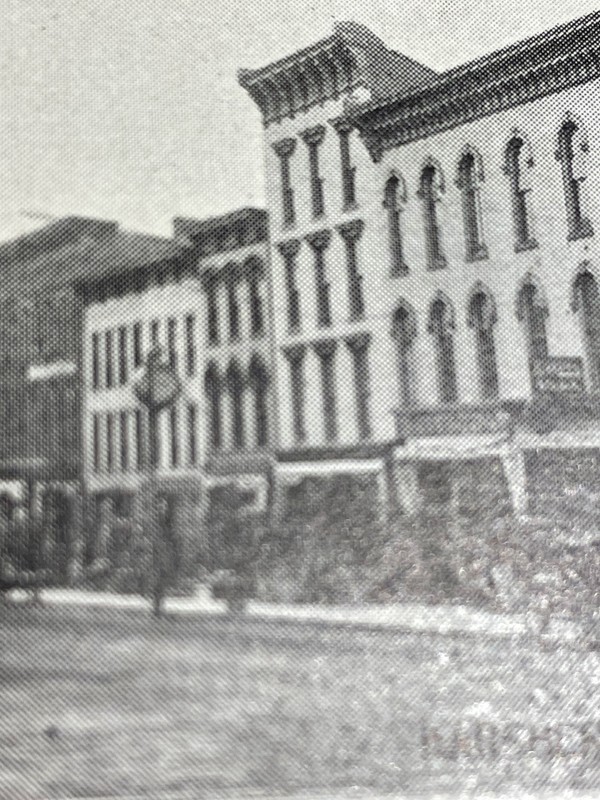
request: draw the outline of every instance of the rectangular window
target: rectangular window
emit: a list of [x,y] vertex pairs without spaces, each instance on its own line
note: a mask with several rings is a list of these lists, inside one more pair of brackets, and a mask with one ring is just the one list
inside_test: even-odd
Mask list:
[[143,362],[142,326],[140,322],[136,322],[133,326],[133,364],[135,369],[141,367]]
[[315,277],[317,301],[317,309],[318,325],[321,327],[327,327],[331,325],[331,314],[329,284],[326,279],[325,274],[324,251],[320,249],[315,251]]
[[291,182],[290,160],[296,146],[296,140],[291,138],[287,138],[273,144],[273,147],[280,160],[280,179],[283,222],[285,226],[293,225],[295,219],[294,194]]
[[95,390],[99,389],[100,385],[100,348],[99,333],[93,333],[92,338],[92,385]]
[[356,346],[351,349],[353,364],[356,414],[358,434],[361,439],[368,439],[371,435],[371,428],[369,402],[369,375],[368,350],[366,346]]
[[178,429],[178,415],[176,406],[172,406],[169,413],[170,431],[170,459],[172,467],[177,467],[179,463],[179,452]]
[[120,411],[120,467],[122,471],[127,471],[129,468],[129,416],[127,411]]
[[325,207],[324,206],[323,180],[320,175],[319,160],[319,149],[325,135],[326,130],[324,126],[319,125],[305,131],[301,134],[308,148],[312,211],[314,217],[318,217],[324,214]]
[[229,313],[229,338],[234,340],[240,337],[240,328],[239,307],[236,294],[236,286],[232,279],[227,286],[228,307]]
[[177,366],[177,321],[173,318],[169,318],[167,324],[167,341],[168,361],[170,366],[175,370]]
[[150,325],[150,329],[151,347],[154,348],[160,346],[159,324],[159,320],[153,320]]
[[106,468],[109,473],[113,471],[114,467],[114,413],[109,413],[106,417]]
[[145,467],[144,448],[144,436],[143,413],[139,408],[135,410],[135,441],[136,463],[137,470],[141,470]]
[[127,383],[128,375],[127,340],[127,330],[125,326],[120,326],[118,331],[119,349],[119,385],[124,385]]
[[212,286],[207,291],[207,309],[208,337],[209,343],[214,345],[219,343],[219,328],[218,317],[217,294],[216,287]]
[[315,348],[320,362],[323,417],[325,440],[332,441],[337,438],[337,409],[335,371],[335,356],[336,342],[331,340],[315,344]]
[[93,439],[92,444],[93,451],[92,455],[94,472],[99,472],[101,468],[101,440],[100,419],[98,414],[94,414],[93,419],[93,430],[92,435]]
[[304,361],[302,356],[289,357],[290,373],[290,385],[294,438],[297,443],[303,442],[306,438],[305,417],[305,390],[304,367]]
[[109,330],[105,332],[105,382],[106,388],[112,388],[114,384],[114,375],[113,350],[112,331]]
[[196,360],[195,337],[195,316],[189,313],[185,318],[186,355],[186,374],[189,376],[193,376],[196,371]]
[[188,456],[188,461],[189,465],[196,465],[197,461],[197,407],[194,403],[189,403],[187,411]]
[[350,125],[347,123],[338,125],[338,132],[340,148],[341,169],[342,177],[343,199],[343,206],[345,210],[355,205],[356,200],[355,189],[355,167],[351,165],[350,150]]

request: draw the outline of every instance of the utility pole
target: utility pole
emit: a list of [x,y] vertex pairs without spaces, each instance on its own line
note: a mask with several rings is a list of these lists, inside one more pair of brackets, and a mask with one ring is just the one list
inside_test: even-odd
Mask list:
[[146,491],[147,497],[145,523],[152,550],[152,563],[151,590],[154,616],[161,617],[162,603],[167,587],[165,542],[161,523],[158,499],[159,441],[158,419],[160,411],[173,405],[181,391],[181,386],[173,366],[163,362],[161,347],[155,346],[148,354],[144,373],[133,389],[140,403],[147,409],[146,465]]

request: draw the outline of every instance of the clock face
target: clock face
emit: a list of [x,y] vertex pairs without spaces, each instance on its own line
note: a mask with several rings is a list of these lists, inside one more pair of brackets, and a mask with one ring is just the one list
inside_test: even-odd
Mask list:
[[181,388],[179,380],[173,369],[167,364],[154,363],[151,367],[147,369],[134,388],[135,394],[143,404],[155,410],[163,408],[173,402],[179,394]]

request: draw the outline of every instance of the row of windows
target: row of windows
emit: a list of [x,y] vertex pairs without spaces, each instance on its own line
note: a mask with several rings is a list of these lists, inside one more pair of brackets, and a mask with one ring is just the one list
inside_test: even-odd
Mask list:
[[[335,441],[338,436],[338,394],[336,376],[337,341],[333,340],[323,340],[310,345],[318,359],[321,389],[321,402],[324,436],[327,441]],[[369,360],[368,355],[369,337],[366,333],[345,340],[352,357],[352,377],[357,430],[361,439],[370,438],[371,430],[369,376]],[[285,353],[289,366],[289,370],[294,440],[301,445],[306,439],[306,379],[305,375],[306,347],[302,345],[286,348]]]
[[[583,213],[583,183],[586,178],[584,160],[588,147],[580,124],[569,118],[562,125],[558,133],[556,157],[561,167],[568,234],[570,240],[593,235],[592,225]],[[534,165],[531,148],[525,136],[516,132],[506,146],[504,154],[504,169],[510,184],[515,251],[520,251],[537,247],[531,211],[532,184],[530,172]],[[478,152],[470,147],[466,147],[457,166],[456,184],[461,193],[461,199],[466,261],[472,261],[487,258],[488,252],[484,237],[484,229],[480,193],[484,178],[483,162]],[[437,207],[445,190],[445,181],[440,165],[430,158],[421,171],[418,195],[422,203],[424,231],[429,269],[442,269],[446,264]],[[405,274],[409,271],[404,258],[400,214],[407,199],[406,187],[401,176],[393,174],[386,183],[383,201],[387,213],[389,248],[392,276]]]
[[[346,257],[347,283],[349,315],[351,321],[361,320],[365,312],[364,293],[362,284],[363,278],[358,269],[357,246],[364,227],[361,220],[354,221],[341,225],[337,229],[344,242]],[[314,268],[315,294],[317,303],[317,323],[319,327],[329,327],[332,323],[330,285],[327,279],[325,254],[331,240],[331,233],[328,229],[308,235],[306,239],[313,252]],[[280,244],[279,248],[285,264],[285,284],[286,288],[288,325],[290,332],[298,332],[301,324],[301,300],[296,280],[297,259],[301,246],[300,240],[289,240]]]
[[[224,403],[227,399],[230,410],[231,444],[236,450],[254,446],[259,447],[267,446],[269,437],[268,422],[268,403],[269,381],[268,371],[260,358],[253,356],[247,371],[243,370],[236,360],[232,360],[225,371],[221,372],[214,361],[209,364],[205,373],[205,389],[208,405],[209,446],[213,450],[221,450],[224,445]],[[249,441],[245,399],[247,391],[252,395],[254,441]]]
[[[94,389],[109,388],[126,385],[130,378],[131,372],[141,367],[144,362],[144,328],[141,322],[136,322],[131,326],[124,325],[100,333],[95,331],[92,335],[91,380]],[[168,361],[173,368],[179,369],[180,350],[178,318],[171,317],[162,322],[165,331],[161,331],[161,321],[157,319],[150,322],[146,332],[149,339],[149,347],[165,346]],[[186,376],[193,376],[196,372],[196,323],[194,314],[188,314],[183,318],[184,354],[184,368]]]
[[[328,129],[321,124],[303,131],[300,135],[306,146],[308,168],[310,179],[310,190],[312,217],[317,218],[325,214],[324,180],[320,173],[320,147]],[[276,142],[273,146],[280,160],[280,175],[283,219],[285,227],[293,225],[296,220],[296,207],[291,179],[290,160],[296,148],[297,139],[287,138]],[[356,204],[355,179],[355,168],[351,162],[349,138],[352,126],[341,120],[334,124],[337,130],[339,141],[343,210],[350,208]]]
[[220,309],[224,307],[228,313],[226,323],[229,341],[238,341],[242,336],[242,313],[239,290],[243,284],[247,285],[246,299],[248,311],[250,337],[259,337],[265,333],[265,316],[261,291],[262,272],[262,262],[252,256],[243,266],[231,265],[223,269],[224,277],[218,271],[208,270],[203,274],[203,284],[207,300],[207,338],[210,345],[218,345],[221,337]]
[[[94,414],[92,425],[92,463],[94,472],[125,472],[144,469],[148,459],[147,444],[147,414],[141,409]],[[161,413],[168,417],[169,441],[168,462],[173,469],[184,465],[193,466],[197,463],[197,440],[198,412],[196,404],[188,403],[183,410],[185,417],[185,433],[181,429],[180,415],[183,411],[176,405]],[[157,435],[157,459],[161,462],[160,446],[161,440]],[[181,451],[181,437],[185,435],[185,452]]]

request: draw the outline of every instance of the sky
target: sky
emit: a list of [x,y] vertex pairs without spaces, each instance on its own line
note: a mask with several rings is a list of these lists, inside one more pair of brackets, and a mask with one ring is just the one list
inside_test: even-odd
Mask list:
[[262,129],[258,110],[237,82],[237,69],[262,66],[332,34],[334,21],[353,20],[366,25],[389,46],[440,71],[598,9],[598,0],[445,0],[243,0],[0,0],[0,240],[12,238],[57,217],[72,214],[116,220],[125,228],[169,236],[174,215],[206,217],[249,205],[264,206]]

